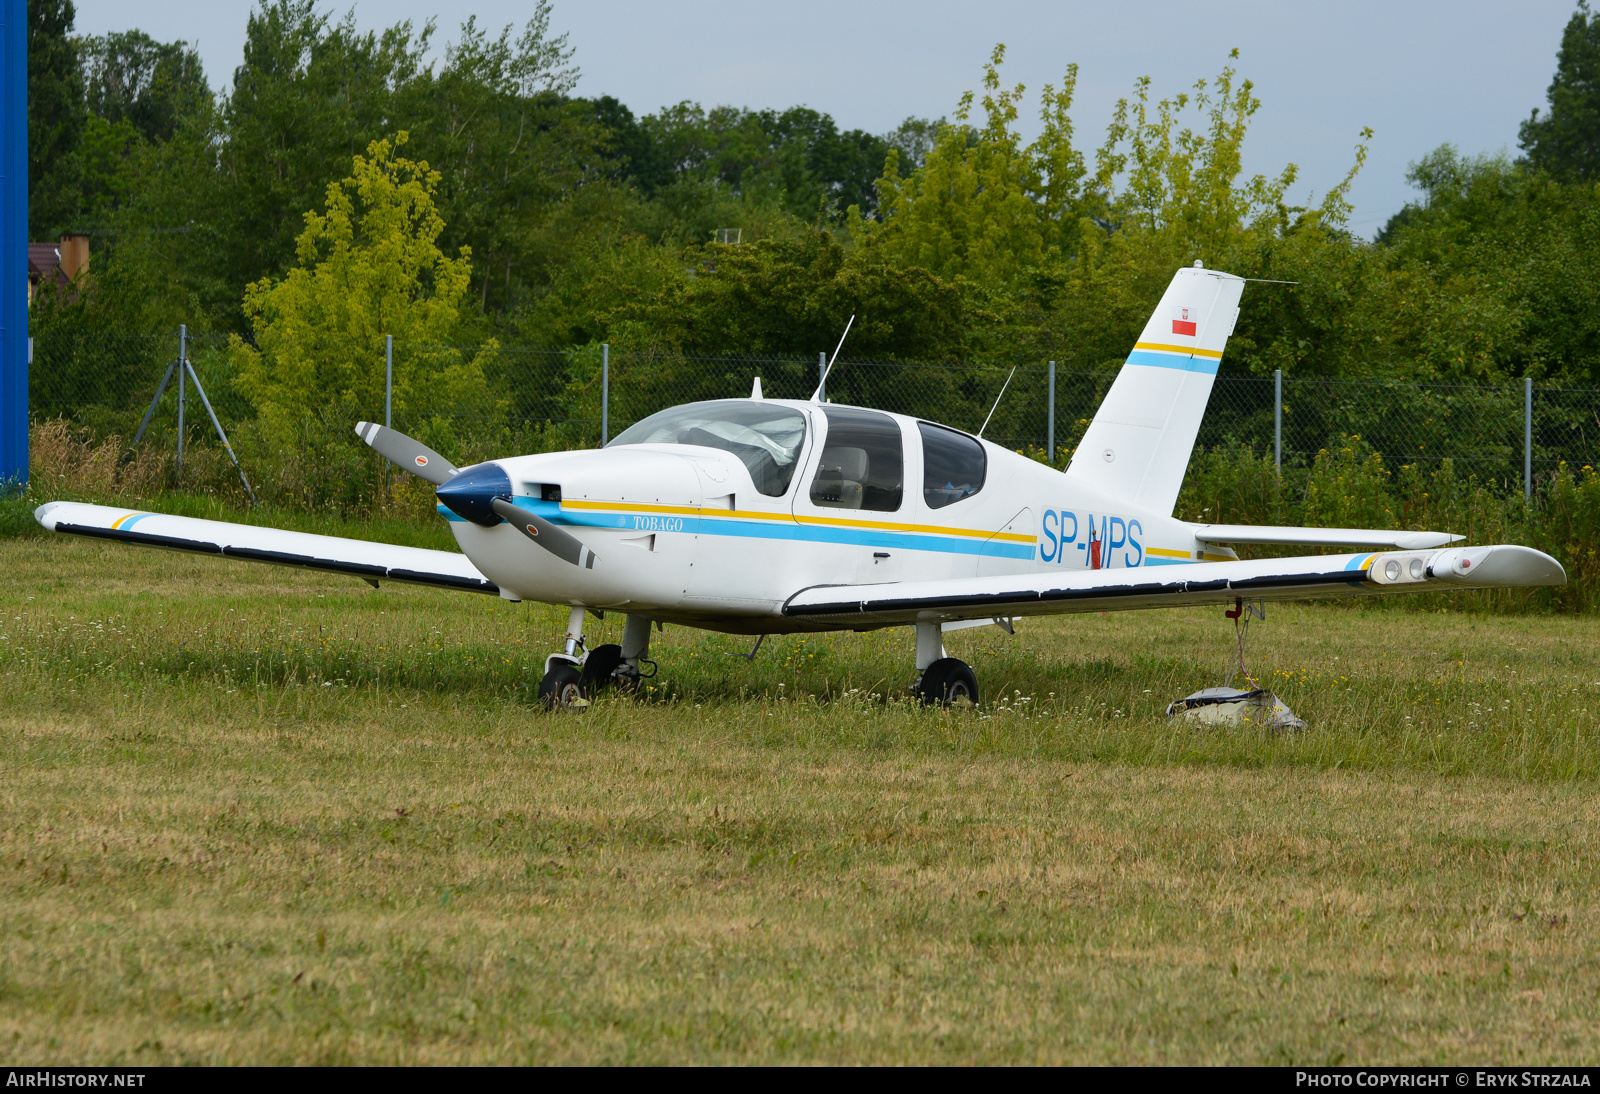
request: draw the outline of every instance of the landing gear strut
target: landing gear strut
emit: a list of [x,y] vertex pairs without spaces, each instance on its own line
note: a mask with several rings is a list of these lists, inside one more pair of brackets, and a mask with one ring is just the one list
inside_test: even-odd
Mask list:
[[565,639],[564,653],[550,655],[546,660],[545,671],[538,689],[539,696],[548,709],[579,714],[588,707],[588,701],[583,679],[584,662],[589,658],[583,647],[583,627],[586,609],[579,605],[572,607]]
[[539,685],[539,697],[549,709],[579,714],[589,706],[589,699],[599,691],[614,686],[626,690],[635,690],[642,676],[639,664],[655,665],[647,659],[651,619],[630,614],[626,619],[622,643],[601,645],[591,650],[584,649],[583,627],[586,609],[575,605],[569,618],[564,651],[547,657],[545,673]]
[[916,623],[918,680],[912,687],[924,705],[948,706],[959,703],[975,706],[979,703],[979,690],[974,672],[965,662],[945,655],[940,623]]

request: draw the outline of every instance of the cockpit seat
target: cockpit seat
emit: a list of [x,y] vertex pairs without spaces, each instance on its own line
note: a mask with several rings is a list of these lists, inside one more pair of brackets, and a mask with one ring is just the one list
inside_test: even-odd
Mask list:
[[860,447],[827,447],[822,455],[813,498],[818,505],[850,509],[861,509],[863,502],[863,482],[867,477],[869,464],[867,452]]

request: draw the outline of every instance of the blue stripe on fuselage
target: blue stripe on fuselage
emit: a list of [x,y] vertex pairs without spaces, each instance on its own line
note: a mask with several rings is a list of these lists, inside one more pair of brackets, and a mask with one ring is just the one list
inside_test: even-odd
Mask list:
[[[820,525],[803,525],[788,521],[744,520],[699,516],[656,518],[683,522],[681,528],[671,530],[685,533],[759,539],[772,539],[880,547],[1005,558],[1032,559],[1036,548],[1032,543],[999,542],[883,530]],[[559,503],[515,496],[513,503],[560,525],[646,532],[663,530],[635,522],[634,515],[562,510]],[[440,504],[438,511],[448,520],[460,523],[463,519]]]

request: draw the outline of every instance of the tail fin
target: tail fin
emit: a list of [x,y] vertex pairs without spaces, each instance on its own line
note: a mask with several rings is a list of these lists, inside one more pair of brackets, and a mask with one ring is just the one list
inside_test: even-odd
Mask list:
[[1104,494],[1128,501],[1147,511],[1167,516],[1173,510],[1228,336],[1232,332],[1245,279],[1197,267],[1179,269],[1102,403],[1065,473]]

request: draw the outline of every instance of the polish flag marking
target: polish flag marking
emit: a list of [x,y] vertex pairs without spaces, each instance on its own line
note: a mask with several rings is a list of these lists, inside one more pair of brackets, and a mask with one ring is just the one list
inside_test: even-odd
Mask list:
[[1196,309],[1177,305],[1173,310],[1172,323],[1172,333],[1194,337],[1197,331],[1197,318]]

